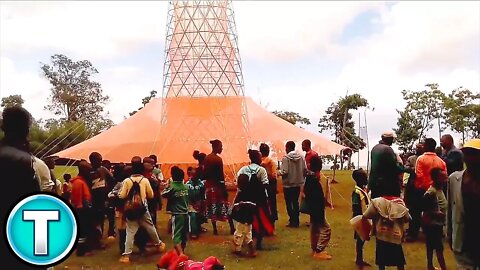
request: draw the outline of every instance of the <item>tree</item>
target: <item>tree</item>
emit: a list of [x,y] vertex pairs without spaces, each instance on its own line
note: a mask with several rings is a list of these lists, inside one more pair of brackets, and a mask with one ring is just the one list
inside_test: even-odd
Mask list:
[[24,99],[20,96],[22,95],[9,95],[11,96],[3,97],[1,100],[1,102],[0,107],[5,108],[17,106],[23,106],[24,102]]
[[[402,90],[403,99],[407,102],[404,110],[397,110],[399,117],[397,121],[397,128],[393,128],[397,136],[397,141],[403,151],[407,152],[413,149],[413,144],[424,136],[434,125],[433,121],[442,117],[445,97],[445,94],[438,88],[438,84],[432,83],[425,86],[429,88],[419,91],[414,91]],[[439,130],[443,129],[439,124]]]
[[89,60],[73,61],[66,56],[61,54],[56,54],[51,57],[51,64],[42,64],[41,68],[43,75],[52,85],[51,92],[49,99],[50,104],[44,107],[48,110],[61,117],[62,122],[82,121],[91,132],[97,132],[99,123],[104,123],[100,125],[103,129],[105,123],[109,126],[113,123],[105,118],[104,111],[104,106],[109,100],[108,96],[104,95],[100,83],[92,80],[91,77],[99,73]]
[[462,141],[465,142],[465,140],[471,137],[476,138],[480,136],[480,93],[473,93],[468,89],[461,87],[453,90],[444,100],[444,111],[443,116],[445,124],[449,126],[454,131],[462,135]]
[[354,151],[358,151],[366,147],[366,143],[356,133],[355,128],[355,124],[352,118],[351,110],[355,110],[364,107],[368,107],[368,101],[359,94],[352,94],[341,98],[336,102],[332,103],[326,110],[325,115],[320,120],[318,126],[320,128],[320,132],[328,131],[335,137],[334,142],[341,144],[348,147],[353,151],[343,151],[342,158],[340,158],[341,168],[343,170],[343,164],[346,159],[350,165],[351,157]]
[[157,91],[156,90],[152,90],[149,95],[149,96],[144,97],[142,100],[142,104],[143,106],[134,111],[130,112],[129,115],[131,116],[135,114],[138,110],[140,110],[146,106],[152,99],[156,97],[157,93]]
[[34,121],[29,136],[30,146],[34,154],[38,157],[46,157],[82,142],[92,136],[90,131],[83,122],[79,121],[75,122],[55,122],[51,121],[48,123],[43,123],[45,122],[40,120],[38,121]]
[[419,119],[414,119],[411,114],[407,111],[403,111],[397,110],[400,116],[397,120],[397,128],[393,129],[397,135],[396,142],[399,146],[399,150],[403,151],[403,153],[407,153],[413,151],[415,141],[420,138],[421,122]]
[[311,123],[309,119],[302,116],[298,113],[289,111],[276,111],[276,110],[272,112],[274,114],[278,117],[294,125],[298,124],[297,123],[301,124],[310,125]]

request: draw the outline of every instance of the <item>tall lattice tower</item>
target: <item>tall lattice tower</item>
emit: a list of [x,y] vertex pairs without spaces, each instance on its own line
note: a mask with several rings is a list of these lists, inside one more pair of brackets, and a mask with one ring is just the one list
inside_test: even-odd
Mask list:
[[[173,1],[169,3],[166,39],[166,49],[164,69],[164,83],[162,93],[163,100],[161,124],[166,128],[174,128],[177,137],[168,139],[168,143],[179,142],[190,142],[200,149],[213,139],[221,139],[224,144],[224,157],[228,160],[233,148],[243,147],[249,148],[251,144],[247,107],[244,95],[244,85],[234,14],[231,1]],[[192,136],[192,132],[197,132],[207,128],[215,134],[198,133]],[[189,126],[189,131],[176,130],[182,126]]]
[[244,87],[235,21],[231,1],[174,1],[169,3],[166,43],[166,53],[164,71],[163,97],[203,97],[244,96]]

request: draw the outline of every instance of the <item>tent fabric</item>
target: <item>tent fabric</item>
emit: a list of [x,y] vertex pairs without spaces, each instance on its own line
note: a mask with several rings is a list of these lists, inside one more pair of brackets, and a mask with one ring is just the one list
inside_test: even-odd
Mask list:
[[211,152],[210,140],[217,139],[222,140],[224,150],[221,156],[224,162],[227,179],[231,180],[237,170],[249,162],[247,150],[253,147],[257,149],[261,142],[270,145],[272,158],[277,160],[283,158],[285,142],[291,140],[297,143],[297,151],[301,151],[301,142],[305,139],[311,139],[313,149],[322,155],[339,154],[345,147],[335,143],[319,134],[315,134],[295,126],[267,111],[248,97],[225,96],[227,97],[180,97],[161,99],[154,99],[142,109],[128,119],[92,138],[58,153],[54,156],[69,159],[88,159],[88,155],[94,151],[101,153],[104,159],[109,159],[112,163],[121,162],[128,163],[134,155],[144,157],[152,154],[156,154],[165,174],[169,176],[169,167],[176,165],[185,169],[189,166],[195,166],[196,162],[192,156],[193,150],[198,150],[207,154]]

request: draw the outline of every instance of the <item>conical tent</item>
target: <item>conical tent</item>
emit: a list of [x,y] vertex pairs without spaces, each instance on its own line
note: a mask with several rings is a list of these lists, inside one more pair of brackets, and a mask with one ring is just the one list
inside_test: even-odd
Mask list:
[[[297,150],[301,151],[300,146],[303,139],[310,139],[314,150],[323,155],[337,154],[345,147],[332,142],[319,134],[315,134],[295,126],[267,111],[248,97],[221,97],[199,98],[177,97],[179,98],[154,99],[144,108],[128,119],[106,131],[86,141],[58,153],[56,155],[63,158],[78,159],[87,159],[89,154],[94,151],[101,153],[104,158],[114,162],[129,162],[133,156],[137,155],[143,157],[152,154],[156,154],[166,173],[172,165],[178,165],[185,169],[189,166],[194,166],[196,162],[191,155],[195,149],[208,154],[211,150],[209,141],[213,139],[220,139],[224,145],[224,151],[221,155],[224,161],[226,172],[230,177],[241,166],[248,163],[247,149],[251,146],[257,149],[260,143],[264,142],[271,146],[271,156],[275,159],[280,159],[284,154],[285,143],[290,140],[296,142]],[[249,133],[244,129],[243,118],[241,111],[244,101],[248,111]],[[168,117],[162,124],[159,116],[162,111],[162,104],[167,104],[166,108]]]
[[209,141],[213,139],[220,139],[224,146],[223,157],[227,179],[231,179],[240,166],[248,163],[247,150],[264,142],[270,145],[273,158],[280,158],[284,153],[284,144],[289,140],[297,141],[298,145],[305,139],[311,139],[314,150],[322,154],[338,154],[344,147],[333,142],[317,134],[310,133],[283,120],[268,112],[250,99],[244,96],[244,87],[234,17],[230,1],[176,1],[170,3],[167,28],[163,91],[162,98],[152,100],[147,106],[120,124],[84,142],[56,154],[60,158],[85,159],[93,151],[100,152],[104,158],[114,162],[129,162],[133,156],[157,155],[164,171],[168,176],[169,166],[178,165],[184,168],[196,165],[192,154],[195,149],[207,153],[211,151]]

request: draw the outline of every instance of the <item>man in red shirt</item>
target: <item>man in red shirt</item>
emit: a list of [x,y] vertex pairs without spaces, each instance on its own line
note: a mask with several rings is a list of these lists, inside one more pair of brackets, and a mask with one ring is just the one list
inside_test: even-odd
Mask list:
[[311,171],[310,162],[313,156],[318,156],[318,153],[311,149],[311,141],[307,139],[302,142],[302,150],[306,152],[305,158],[306,164],[308,170]]
[[79,221],[79,228],[80,228],[78,241],[77,252],[77,256],[83,256],[88,255],[91,247],[87,240],[89,240],[88,237],[92,230],[91,221],[91,204],[92,198],[90,190],[87,183],[90,179],[90,174],[92,167],[87,161],[83,160],[78,163],[78,176],[74,177],[71,181],[72,188],[71,189],[71,204],[75,210],[77,214]]
[[[410,205],[420,206],[425,193],[433,183],[431,176],[431,172],[433,168],[439,168],[447,174],[447,170],[445,162],[435,153],[437,142],[432,138],[427,138],[424,142],[424,154],[418,157],[416,162],[415,171],[416,176],[413,189],[409,197]],[[421,226],[421,219],[422,207],[413,207],[409,208],[412,219],[407,232],[407,241],[411,242],[417,239],[419,230]]]
[[425,192],[432,185],[433,181],[431,178],[431,170],[434,168],[441,168],[447,174],[446,164],[441,158],[436,155],[435,150],[437,144],[435,140],[431,138],[427,138],[424,143],[425,149],[425,153],[418,158],[416,164],[415,171],[416,175],[416,179],[414,183],[416,189],[420,189]]

